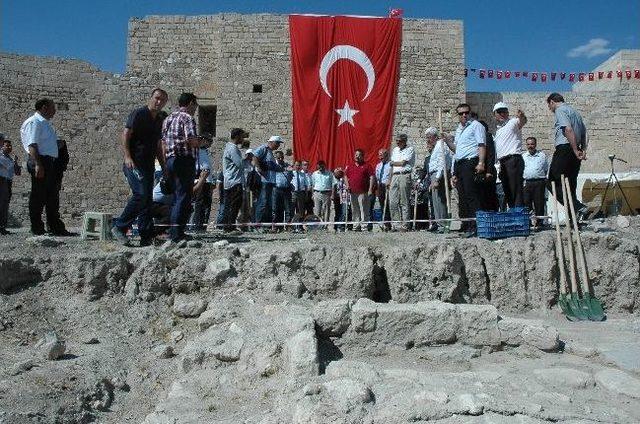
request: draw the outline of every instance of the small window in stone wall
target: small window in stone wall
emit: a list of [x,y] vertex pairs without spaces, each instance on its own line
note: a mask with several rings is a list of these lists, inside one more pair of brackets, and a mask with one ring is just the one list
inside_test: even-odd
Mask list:
[[263,88],[262,84],[255,84],[254,83],[252,92],[255,93],[261,93],[263,92]]
[[63,111],[67,111],[69,110],[69,106],[68,103],[63,102],[60,102],[56,103],[56,109],[59,110]]

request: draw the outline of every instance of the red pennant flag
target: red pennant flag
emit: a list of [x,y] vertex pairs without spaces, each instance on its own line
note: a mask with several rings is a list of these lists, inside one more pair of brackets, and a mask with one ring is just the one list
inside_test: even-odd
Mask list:
[[402,17],[403,15],[403,9],[395,8],[393,8],[389,10],[389,17]]
[[569,82],[574,82],[575,80],[575,73],[570,73],[569,76]]
[[604,72],[603,71],[599,71],[598,74],[598,79],[603,79],[604,75]]
[[613,72],[612,71],[608,71],[607,74],[607,79],[611,79],[613,75]]
[[542,83],[546,83],[547,79],[547,73],[541,73],[541,81]]
[[533,72],[531,75],[531,81],[536,82],[538,78],[538,74],[537,72]]
[[479,72],[479,77],[480,79],[484,79],[485,77],[485,71],[484,69],[480,69]]
[[631,79],[632,75],[632,74],[631,70],[626,70],[625,73],[625,75],[627,79]]
[[636,69],[635,71],[634,69],[634,75],[635,79],[640,79],[640,69]]
[[505,71],[504,74],[505,79],[510,79],[511,75],[511,72],[509,71]]
[[556,72],[552,72],[550,73],[551,81],[555,81],[556,79],[557,72],[556,74]]
[[578,78],[579,81],[582,82],[583,82],[585,78],[585,74],[583,73],[579,73]]
[[617,70],[617,77],[621,79],[623,74],[621,70]]
[[565,79],[566,75],[566,73],[565,72],[561,72],[560,75],[560,79],[563,80]]
[[498,70],[497,72],[496,70],[496,78],[498,79],[502,79],[502,75],[503,75],[502,71]]
[[312,169],[319,160],[325,160],[329,169],[353,162],[353,151],[359,148],[364,149],[366,162],[372,165],[376,162],[379,149],[388,148],[392,135],[399,79],[402,20],[394,18],[370,18],[335,16],[311,16],[289,15],[289,23],[291,54],[293,131],[293,145],[296,159],[309,159]]
[[494,72],[493,70],[488,70],[487,73],[487,77],[489,78],[493,78]]
[[517,71],[515,71],[515,78],[520,78],[521,72]]
[[592,72],[591,71],[588,75],[588,80],[590,81],[594,81],[594,73]]
[[523,71],[522,74],[523,77],[526,78],[528,77],[529,72],[527,71]]
[[464,70],[464,77],[468,77],[468,70],[466,67]]

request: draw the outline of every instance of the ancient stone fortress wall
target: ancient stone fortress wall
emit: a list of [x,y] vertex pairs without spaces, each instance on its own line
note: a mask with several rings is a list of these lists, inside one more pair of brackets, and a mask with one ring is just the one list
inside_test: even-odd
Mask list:
[[[583,163],[582,170],[586,172],[608,172],[610,168],[609,153],[628,160],[628,164],[616,162],[616,168],[621,171],[640,170],[640,121],[637,116],[640,108],[640,80],[615,79],[615,69],[638,69],[640,65],[640,50],[621,50],[594,70],[614,70],[614,79],[595,82],[576,83],[570,92],[562,92],[566,102],[576,108],[582,115],[588,130],[589,141],[588,160]],[[466,99],[478,113],[480,118],[486,120],[492,132],[495,130],[495,121],[493,117],[492,108],[496,102],[503,101],[510,105],[513,114],[518,107],[525,112],[529,120],[523,131],[523,137],[535,136],[540,146],[549,153],[553,153],[553,125],[554,119],[546,104],[546,98],[550,92],[521,92],[485,93],[469,92]]]

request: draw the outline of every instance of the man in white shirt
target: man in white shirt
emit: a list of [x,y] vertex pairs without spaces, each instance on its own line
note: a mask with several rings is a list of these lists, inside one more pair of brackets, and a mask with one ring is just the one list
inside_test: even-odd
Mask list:
[[333,173],[332,173],[326,169],[326,164],[322,159],[317,163],[318,169],[311,175],[311,181],[313,190],[314,214],[323,221],[329,221],[329,216],[330,202],[331,202],[335,179]]
[[31,225],[31,232],[35,235],[42,235],[46,232],[41,213],[46,210],[47,223],[53,235],[65,236],[70,235],[60,217],[59,210],[59,191],[56,187],[57,181],[55,167],[55,160],[58,156],[58,145],[56,132],[50,122],[56,112],[55,103],[50,99],[44,98],[36,101],[35,108],[36,112],[23,123],[20,130],[22,144],[29,157],[27,168],[31,176],[31,191],[29,201],[29,210]]
[[17,156],[11,159],[12,146],[12,142],[5,138],[3,134],[0,134],[0,235],[5,235],[10,234],[6,229],[8,219],[9,205],[12,194],[12,182],[14,175],[21,175],[21,168],[18,162]]
[[397,146],[392,151],[390,163],[392,167],[392,174],[390,188],[389,203],[391,215],[393,221],[402,221],[401,225],[394,223],[392,227],[396,230],[401,231],[408,231],[412,213],[410,201],[411,195],[411,173],[415,164],[415,151],[413,147],[407,145],[408,139],[407,134],[399,134],[396,139]]
[[[434,127],[430,127],[425,132],[427,147],[430,153],[430,158],[428,164],[428,174],[430,182],[429,189],[431,193],[431,199],[433,207],[434,219],[447,219],[448,215],[444,174],[451,168],[451,156],[449,148],[445,146],[445,142],[439,138],[438,130]],[[444,223],[437,223],[432,227],[432,231],[436,230],[440,227],[445,227]]]
[[526,124],[527,119],[523,112],[518,109],[515,117],[509,117],[508,107],[504,102],[499,102],[494,105],[493,111],[497,122],[497,127],[494,139],[496,152],[496,160],[500,162],[500,167],[501,173],[500,178],[502,182],[505,195],[505,199],[509,207],[520,207],[524,206],[523,184],[523,178],[524,162],[522,156],[522,127]]
[[[382,221],[389,221],[391,217],[389,208],[389,204],[387,196],[391,177],[391,166],[389,162],[389,153],[387,149],[380,149],[378,153],[378,157],[380,161],[376,166],[375,170],[376,186],[376,196],[381,208],[386,208],[382,216]],[[386,223],[382,226],[384,231],[388,231],[392,228],[390,223]],[[376,203],[373,201],[372,206]]]
[[[523,175],[524,181],[524,205],[535,211],[536,216],[545,216],[545,199],[546,179],[549,166],[545,153],[537,149],[537,139],[529,136],[526,140],[527,151],[522,154],[524,165],[524,171]],[[539,227],[538,221],[536,220],[535,228]]]
[[225,232],[233,232],[243,201],[243,193],[245,182],[245,167],[243,163],[243,157],[240,149],[248,135],[242,128],[232,128],[230,135],[231,141],[227,142],[222,157],[222,168],[224,175],[224,196],[225,202],[223,219]]

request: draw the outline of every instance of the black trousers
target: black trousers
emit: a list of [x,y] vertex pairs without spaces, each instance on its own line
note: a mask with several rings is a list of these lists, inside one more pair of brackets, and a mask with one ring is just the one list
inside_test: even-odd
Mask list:
[[552,192],[552,185],[555,185],[557,195],[559,204],[563,204],[561,180],[561,175],[564,175],[569,181],[570,190],[575,203],[577,200],[576,195],[577,181],[577,177],[579,173],[581,162],[575,155],[569,144],[563,144],[556,147],[550,166],[547,184],[548,191]]
[[237,218],[241,208],[243,199],[243,188],[242,184],[237,184],[227,190],[225,187],[224,193],[225,205],[223,215],[224,230],[229,231],[233,230],[237,220]]
[[[475,158],[457,160],[455,163],[455,175],[458,179],[457,186],[459,201],[459,216],[462,218],[475,218],[477,212],[481,207],[480,196],[482,192],[482,182],[478,180],[475,169],[479,160],[476,156]],[[475,222],[471,222],[463,222],[462,228],[468,230],[475,230]]]
[[524,161],[521,155],[517,154],[513,154],[500,159],[500,178],[502,182],[505,196],[505,200],[509,208],[516,207],[524,207],[523,183]]
[[200,231],[204,231],[209,222],[212,203],[212,196],[213,184],[211,183],[205,182],[199,192],[194,193],[193,204],[193,210],[191,218],[191,224],[193,230]]
[[42,219],[42,212],[45,211],[47,224],[51,232],[56,233],[65,231],[65,226],[60,218],[59,209],[59,195],[60,191],[58,174],[54,165],[54,158],[49,156],[40,156],[40,161],[44,170],[44,178],[35,178],[35,163],[30,158],[27,163],[27,169],[31,176],[31,191],[29,199],[29,212],[31,224],[31,231],[37,234],[44,233],[45,229],[44,223]]
[[292,202],[294,210],[294,220],[301,221],[307,213],[307,206],[309,202],[309,191],[292,191]]
[[534,210],[536,216],[545,216],[545,199],[546,181],[543,177],[539,179],[534,179],[526,180],[524,188],[524,204],[532,210]]
[[[380,208],[385,208],[382,216],[382,221],[391,221],[390,208],[388,198],[386,204],[386,209],[385,206],[385,200],[387,193],[387,188],[385,184],[379,183],[377,185],[377,197],[380,204]],[[387,223],[383,225],[386,229],[390,229],[392,224]],[[372,206],[370,216],[373,216],[373,213],[372,213],[375,202],[371,202]]]
[[0,230],[4,230],[7,226],[9,207],[10,200],[12,195],[12,180],[2,177],[0,177]]

